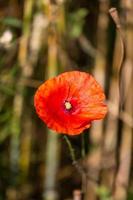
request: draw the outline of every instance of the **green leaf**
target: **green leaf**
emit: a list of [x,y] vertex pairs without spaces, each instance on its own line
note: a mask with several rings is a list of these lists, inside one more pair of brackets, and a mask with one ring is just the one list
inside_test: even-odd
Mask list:
[[0,91],[7,95],[12,96],[14,95],[14,91],[13,88],[10,87],[6,85],[1,84],[0,87]]
[[0,23],[1,23],[5,25],[17,28],[21,28],[22,24],[22,23],[19,19],[11,17],[5,17],[7,18],[0,19]]
[[2,114],[0,114],[0,123],[2,123],[8,121],[11,116],[11,112],[9,111],[7,111]]
[[0,131],[0,143],[2,143],[10,134],[9,126],[6,124]]
[[79,10],[75,12],[70,14],[69,17],[68,22],[69,20],[70,31],[69,33],[71,37],[76,38],[80,36],[83,30],[84,20],[84,19],[88,13],[87,9],[83,8],[79,9]]
[[109,189],[105,186],[103,185],[99,187],[98,187],[96,191],[97,195],[99,196],[100,200],[111,200],[110,193]]
[[133,191],[132,191],[128,193],[128,195],[127,200],[133,200]]

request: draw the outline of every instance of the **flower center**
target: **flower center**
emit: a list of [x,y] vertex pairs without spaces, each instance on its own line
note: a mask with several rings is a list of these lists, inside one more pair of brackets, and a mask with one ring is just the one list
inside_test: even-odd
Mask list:
[[65,105],[66,110],[70,110],[72,107],[71,103],[67,101],[66,100]]

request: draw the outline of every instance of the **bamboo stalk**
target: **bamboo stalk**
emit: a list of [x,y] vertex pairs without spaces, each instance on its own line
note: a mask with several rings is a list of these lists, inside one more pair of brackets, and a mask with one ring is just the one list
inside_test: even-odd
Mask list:
[[26,180],[28,176],[30,162],[31,156],[31,143],[32,135],[31,135],[33,131],[32,126],[31,111],[30,113],[29,108],[26,108],[27,112],[25,117],[24,115],[23,121],[24,123],[22,135],[21,137],[20,148],[19,163],[22,176],[21,175],[22,182],[20,183],[25,184],[26,184]]
[[[42,15],[41,14],[37,14],[34,16],[32,28],[31,38],[29,42],[29,53],[27,58],[25,62],[26,65],[28,70],[27,80],[29,80],[30,76],[32,76],[32,75],[34,71],[34,66],[36,65],[38,58],[39,51],[41,47],[42,35],[43,31],[46,26],[45,22],[44,24],[44,19]],[[27,177],[29,168],[30,160],[31,145],[33,126],[32,127],[31,111],[29,110],[27,104],[26,107],[27,105],[26,111],[27,109],[27,113],[25,117],[24,115],[24,121],[25,121],[24,125],[23,130],[21,141],[21,145],[20,164],[20,168],[23,175],[24,181],[26,177]],[[24,78],[24,82],[26,82],[25,76]],[[38,22],[39,19],[39,24]],[[22,79],[21,80],[22,82]]]
[[[111,101],[116,107],[116,115],[113,115],[112,112],[110,112],[108,113],[108,117],[106,123],[105,133],[104,140],[104,150],[103,148],[104,155],[106,162],[110,163],[110,166],[112,166],[108,169],[103,169],[102,174],[102,178],[101,182],[103,186],[104,184],[110,191],[110,193],[113,189],[113,185],[116,171],[116,153],[117,137],[117,133],[118,129],[117,124],[118,126],[119,105],[119,101],[118,78],[119,80],[118,75],[120,70],[122,66],[124,55],[123,41],[121,39],[121,35],[118,35],[118,37],[116,37],[116,43],[115,47],[114,56],[113,66],[112,73],[114,74],[110,81],[109,96],[109,101]],[[116,26],[118,30],[121,28],[121,24],[120,21],[116,8],[112,8],[109,10],[110,14],[115,22]],[[108,104],[108,105],[110,109],[108,110],[111,111],[111,109],[110,104]],[[121,44],[120,42],[121,40]],[[119,51],[119,55],[118,53]],[[119,61],[118,59],[119,57]],[[114,97],[115,95],[115,99]]]
[[[102,154],[102,150],[103,130],[103,122],[102,121],[94,123],[90,131],[90,134],[91,144],[96,147],[94,151],[90,152],[89,156],[88,154],[87,165],[88,171],[92,171],[94,177],[94,181],[90,180],[88,180],[87,187],[86,195],[85,196],[85,200],[91,199],[92,200],[96,200],[97,197],[96,192],[97,186],[98,186],[96,181],[100,180],[99,179],[100,169]],[[107,33],[106,33],[108,25],[108,18],[107,13],[109,5],[109,2],[107,1],[100,1],[99,4],[100,7],[99,8],[100,11],[98,20],[97,31],[98,29],[97,36],[97,48],[99,53],[96,54],[95,62],[94,75],[98,82],[104,87],[105,75],[104,73],[106,65],[106,61],[107,45],[104,44],[107,44]]]
[[[19,138],[20,130],[21,118],[22,114],[24,97],[23,98],[24,85],[22,84],[17,84],[16,90],[16,94],[14,98],[13,106],[13,110],[12,127],[12,133],[13,135],[11,143],[11,163],[12,168],[16,168],[15,166],[17,165],[18,161],[18,155],[19,149],[18,151],[19,143]],[[25,48],[23,48],[23,44],[21,41],[19,52],[19,60],[21,64],[22,68],[22,69],[18,83],[20,82],[22,76],[23,78],[26,74],[27,76],[25,69],[25,65],[22,64],[22,60],[23,60],[25,64],[26,58],[27,57],[23,57],[22,54],[25,55],[27,55],[27,47],[28,43],[27,36],[28,38],[28,33],[30,33],[30,31],[28,31],[30,28],[30,21],[29,21],[25,23],[23,27],[24,33],[23,37],[26,38]],[[27,19],[27,14],[30,19],[31,14],[32,6],[32,3],[34,2],[30,1],[30,5],[29,6],[29,1],[27,2],[26,0],[25,5],[26,9],[28,6],[28,10],[27,8],[26,11],[24,15],[25,16],[24,19]],[[24,52],[21,54],[22,50]]]
[[73,193],[73,200],[82,200],[82,194],[80,190],[74,190]]
[[21,70],[20,75],[17,81],[18,81],[18,84],[16,86],[16,92],[13,103],[13,113],[11,129],[12,134],[11,143],[10,159],[11,169],[12,175],[15,182],[16,182],[16,174],[17,174],[19,170],[19,166],[20,148],[20,139],[21,125],[21,119],[23,111],[24,97],[23,93],[24,91],[24,84],[20,84],[22,78],[28,77],[29,74],[27,69],[26,62],[27,58],[27,54],[28,40],[30,32],[30,21],[32,13],[32,10],[33,0],[29,0],[31,1],[25,1],[24,19],[23,30],[23,35],[22,40],[25,42],[20,41],[18,60],[19,60],[21,66]]
[[[113,190],[113,186],[116,169],[116,152],[117,138],[117,134],[118,126],[117,128],[118,123],[118,111],[119,106],[118,89],[117,91],[118,82],[113,78],[111,79],[109,99],[114,103],[117,108],[116,112],[117,114],[117,115],[113,115],[110,111],[108,114],[108,117],[106,122],[106,126],[104,140],[104,145],[103,150],[104,156],[103,161],[107,166],[107,163],[110,164],[110,168],[102,170],[102,177],[101,184],[104,185],[111,191]],[[114,97],[115,95],[115,99]]]
[[[132,131],[131,127],[130,127],[125,124],[124,124],[122,132],[122,138],[120,150],[119,165],[119,166],[116,178],[115,184],[114,199],[117,200],[125,200],[127,196],[128,185],[129,181],[130,170],[131,164],[132,147],[133,143]],[[132,106],[132,102],[133,96],[132,98],[132,94],[131,90],[129,95],[128,93],[128,100],[127,100],[125,109],[127,110],[128,109],[130,113],[131,112]],[[131,89],[131,86],[130,87]]]
[[[59,35],[62,34],[62,28],[61,30],[62,24],[62,19],[61,21],[58,15],[58,14],[60,6],[62,7],[63,4],[60,4],[60,0],[59,3],[57,0],[56,4],[53,4],[49,1],[44,1],[44,11],[49,21],[48,38],[48,59],[47,72],[47,76],[48,78],[56,76],[58,72],[58,48]],[[45,164],[46,164],[45,172],[44,189],[43,198],[46,200],[54,200],[58,199],[57,186],[56,180],[58,168],[60,152],[60,147],[58,138],[58,134],[54,133],[54,131],[48,130],[47,144],[46,147],[46,160]],[[62,12],[62,17],[64,21],[64,15]]]
[[[120,151],[119,162],[119,166],[118,171],[116,177],[115,185],[114,198],[116,200],[124,200],[127,198],[127,194],[129,179],[131,163],[131,158],[133,145],[133,141],[132,128],[129,126],[125,124],[123,124],[122,137]],[[133,63],[132,47],[132,38],[133,32],[130,26],[133,19],[133,5],[131,0],[127,1],[122,0],[121,3],[122,7],[127,10],[127,19],[126,24],[127,22],[126,37],[126,59],[123,68],[128,70],[133,67],[133,65],[130,63]],[[133,102],[132,86],[133,82],[131,78],[130,80],[128,92],[126,97],[125,106],[125,111],[129,113],[129,115],[133,116],[133,107],[132,100]],[[130,77],[124,76],[123,79],[124,83],[126,83]],[[132,69],[132,74],[130,70],[130,76],[133,76],[133,71]],[[126,89],[125,87],[124,90]]]
[[[46,157],[45,166],[46,164],[45,171],[44,190],[43,198],[46,200],[55,200],[59,197],[58,196],[56,189],[56,176],[58,167],[59,153],[58,135],[52,131],[50,130],[48,130],[47,144],[46,147]],[[57,73],[57,39],[56,30],[49,30],[50,32],[48,38],[48,60],[47,73],[48,78],[55,76]],[[48,0],[47,5],[45,3],[45,13],[46,13],[48,17],[49,23],[51,26],[52,8],[53,8],[50,2]]]

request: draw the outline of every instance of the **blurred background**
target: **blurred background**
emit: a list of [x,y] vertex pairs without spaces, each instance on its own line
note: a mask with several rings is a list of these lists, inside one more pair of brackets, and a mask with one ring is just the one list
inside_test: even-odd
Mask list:
[[[133,180],[132,178],[133,166],[133,87],[133,0],[50,0],[0,0],[0,200],[79,200],[83,199],[88,200],[133,200]],[[72,70],[78,70],[88,72],[94,75],[97,80],[103,87],[107,97],[108,110],[108,114],[104,120],[93,123],[92,127],[79,136],[68,137],[75,151],[77,161],[76,165],[72,164],[68,147],[62,135],[58,135],[47,129],[45,125],[36,115],[33,103],[34,94],[38,86],[45,80],[62,72]],[[116,7],[119,14],[122,26],[121,30],[125,40],[125,51],[124,62],[120,71],[120,62],[122,58],[123,50],[120,34],[116,31],[116,26],[108,12],[111,7]],[[119,109],[119,90],[120,96],[121,109]]]

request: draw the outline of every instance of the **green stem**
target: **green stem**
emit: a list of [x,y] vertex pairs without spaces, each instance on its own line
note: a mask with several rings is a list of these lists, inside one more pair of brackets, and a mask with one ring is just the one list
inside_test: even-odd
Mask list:
[[75,156],[75,152],[70,141],[66,135],[64,135],[64,138],[68,146],[70,153],[73,165],[74,165],[77,170],[81,175],[83,179],[82,178],[83,183],[82,187],[82,191],[85,191],[86,189],[86,177],[87,179],[86,173],[83,168],[77,161]]
[[75,152],[70,141],[66,135],[64,135],[64,138],[68,146],[70,153],[72,161],[75,162],[76,161]]
[[81,146],[82,144],[81,149],[82,147],[81,152],[82,158],[86,157],[85,156],[85,141],[84,134],[82,134],[81,137],[81,144],[82,142]]

